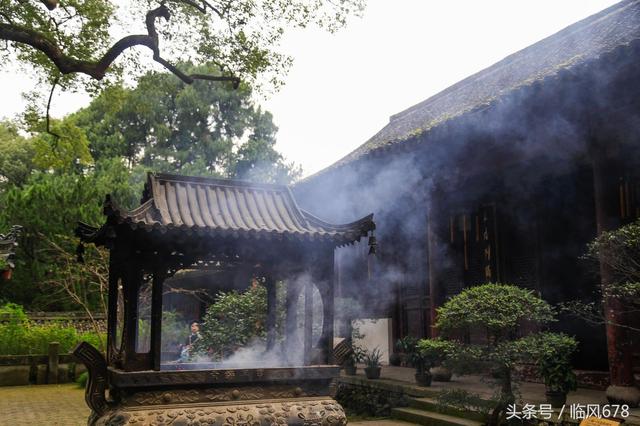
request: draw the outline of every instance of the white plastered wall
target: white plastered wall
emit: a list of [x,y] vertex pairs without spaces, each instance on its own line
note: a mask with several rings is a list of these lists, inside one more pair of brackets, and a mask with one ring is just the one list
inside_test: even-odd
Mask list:
[[357,319],[352,322],[353,329],[358,331],[364,337],[360,339],[354,339],[354,343],[369,351],[377,347],[382,351],[381,363],[385,365],[389,364],[389,356],[392,351],[391,343],[392,323],[392,318],[380,318],[376,319]]

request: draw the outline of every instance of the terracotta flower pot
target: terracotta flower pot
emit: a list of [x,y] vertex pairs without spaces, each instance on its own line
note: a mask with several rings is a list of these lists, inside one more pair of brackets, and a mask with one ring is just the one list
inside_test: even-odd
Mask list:
[[432,378],[432,374],[431,376],[430,372],[426,371],[427,372],[416,372],[415,375],[415,379],[416,383],[420,386],[428,387],[431,386]]
[[452,371],[444,366],[437,366],[430,369],[431,376],[433,381],[442,382],[450,382],[452,375]]
[[365,370],[365,374],[368,379],[380,379],[381,367],[365,367],[364,372]]

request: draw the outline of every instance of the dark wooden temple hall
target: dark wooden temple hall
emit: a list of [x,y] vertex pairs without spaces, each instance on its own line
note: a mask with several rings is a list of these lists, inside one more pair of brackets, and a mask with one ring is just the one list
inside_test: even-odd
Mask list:
[[[99,229],[82,223],[77,231],[83,242],[104,246],[110,250],[107,360],[86,343],[77,348],[76,355],[87,363],[91,374],[87,400],[93,411],[95,425],[111,422],[118,416],[133,420],[143,408],[148,406],[148,424],[166,424],[155,417],[161,408],[167,421],[173,414],[170,404],[199,403],[201,412],[206,402],[229,402],[233,407],[228,410],[219,404],[207,411],[207,419],[230,416],[240,421],[262,416],[255,405],[271,404],[269,415],[283,416],[290,425],[314,418],[331,417],[338,425],[346,421],[339,405],[329,397],[329,384],[339,371],[333,364],[334,294],[334,250],[338,247],[353,244],[375,229],[371,214],[355,222],[342,225],[327,223],[299,208],[288,187],[226,180],[159,174],[149,174],[140,206],[132,211],[122,211],[108,196],[105,205],[106,222]],[[302,364],[263,365],[259,362],[239,368],[221,368],[213,362],[186,364],[163,364],[161,354],[163,282],[182,269],[195,269],[223,275],[227,281],[225,288],[248,287],[252,278],[261,278],[267,289],[267,350],[275,345],[276,281],[284,281],[286,285],[286,339],[290,339],[298,323],[296,306],[300,295],[308,305],[311,286],[315,286],[321,297],[322,309],[322,333],[315,346],[311,338],[311,309],[306,305],[303,342],[285,340],[282,344],[292,352],[302,348],[304,355]],[[149,342],[141,341],[140,319],[150,319]],[[302,408],[289,414],[287,402],[291,397]],[[151,302],[146,310],[140,299],[143,294],[151,294]],[[305,282],[288,279],[302,274],[310,278]],[[112,400],[107,400],[104,392],[108,387]]]
[[[463,288],[491,281],[516,284],[533,290],[551,303],[594,299],[601,280],[607,282],[609,275],[580,260],[588,243],[602,231],[615,229],[640,217],[640,79],[640,1],[625,0],[536,43],[467,78],[424,101],[392,116],[388,124],[359,148],[331,166],[295,185],[294,192],[301,206],[335,222],[374,211],[380,248],[374,262],[364,256],[365,248],[357,246],[340,249],[336,258],[339,298],[364,300],[360,318],[388,318],[392,320],[391,344],[403,336],[434,336],[438,331],[433,329],[437,307]],[[574,364],[576,369],[606,372],[603,376],[616,388],[635,389],[634,373],[640,373],[640,338],[625,327],[588,323],[565,314],[552,328],[576,336],[581,343]],[[606,313],[609,323],[640,325],[640,320],[608,303]]]

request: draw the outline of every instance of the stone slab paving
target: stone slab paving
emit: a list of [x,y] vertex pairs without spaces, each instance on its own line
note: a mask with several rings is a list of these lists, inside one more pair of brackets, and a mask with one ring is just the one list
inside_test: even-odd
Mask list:
[[[74,384],[58,385],[16,386],[0,387],[0,426],[86,426],[89,411],[84,400],[84,391]],[[362,426],[410,426],[412,423],[389,419],[365,420],[349,423],[349,425]]]
[[15,386],[0,387],[0,426],[43,426],[47,425],[64,426],[83,426],[87,424],[89,410],[84,400],[84,390],[79,388],[76,384],[59,385]]

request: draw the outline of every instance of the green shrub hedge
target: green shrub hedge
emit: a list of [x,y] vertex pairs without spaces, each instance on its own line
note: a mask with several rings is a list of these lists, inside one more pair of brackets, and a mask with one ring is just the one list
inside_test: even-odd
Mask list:
[[0,325],[0,355],[32,355],[47,354],[49,342],[58,342],[60,346],[59,353],[69,353],[80,341],[86,341],[97,348],[103,348],[106,340],[106,335],[93,333],[79,333],[73,328],[55,324],[51,325],[38,325],[29,321],[21,306],[10,303],[0,306],[0,314],[8,314],[10,319],[8,323]]

